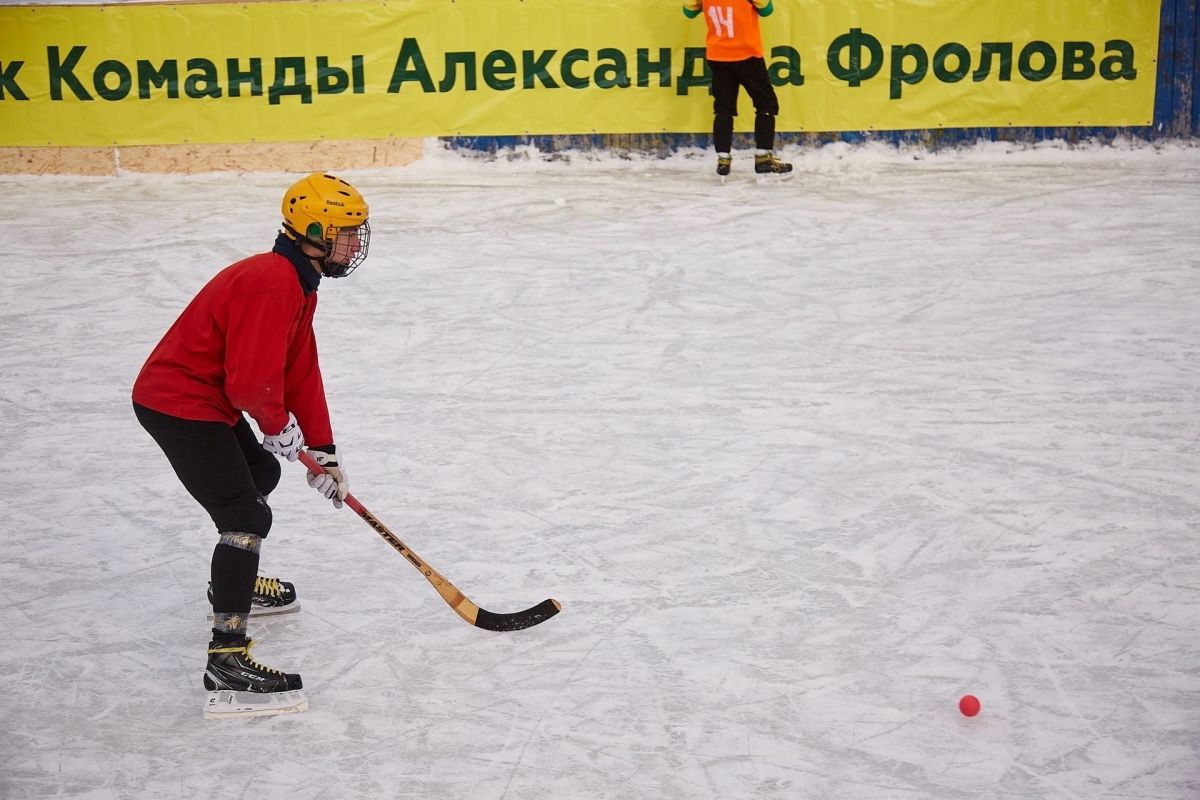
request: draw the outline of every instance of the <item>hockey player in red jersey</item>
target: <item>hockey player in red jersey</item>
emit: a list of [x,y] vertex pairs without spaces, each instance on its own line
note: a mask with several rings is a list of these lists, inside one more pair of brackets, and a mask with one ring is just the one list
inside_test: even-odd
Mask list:
[[[369,240],[368,206],[359,192],[342,179],[318,171],[290,186],[282,202],[283,225],[272,250],[237,262],[218,273],[198,293],[152,351],[135,382],[132,395],[136,417],[161,448],[184,487],[211,517],[219,537],[211,561],[212,637],[203,685],[211,691],[288,692],[302,688],[300,676],[265,667],[250,657],[246,621],[253,607],[286,604],[296,598],[292,584],[257,576],[261,546],[271,527],[272,513],[266,498],[280,480],[281,469],[273,454],[293,461],[306,446],[327,474],[308,474],[308,483],[340,508],[349,488],[334,441],[312,325],[321,279],[348,276],[367,256]],[[247,414],[263,434],[261,444],[247,422]]]

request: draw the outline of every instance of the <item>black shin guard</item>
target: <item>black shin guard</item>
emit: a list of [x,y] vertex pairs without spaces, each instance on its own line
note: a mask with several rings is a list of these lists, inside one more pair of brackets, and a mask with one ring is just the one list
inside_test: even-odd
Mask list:
[[214,640],[232,636],[243,636],[246,632],[246,621],[251,609],[253,591],[258,569],[262,539],[257,535],[246,533],[224,532],[214,550],[211,567],[214,621],[213,630]]
[[733,136],[733,114],[719,112],[714,115],[713,134],[713,141],[715,152],[720,153],[727,153],[731,152]]
[[774,115],[767,113],[757,113],[755,120],[755,134],[756,148],[760,150],[765,150],[769,151],[774,149],[775,131],[776,124]]

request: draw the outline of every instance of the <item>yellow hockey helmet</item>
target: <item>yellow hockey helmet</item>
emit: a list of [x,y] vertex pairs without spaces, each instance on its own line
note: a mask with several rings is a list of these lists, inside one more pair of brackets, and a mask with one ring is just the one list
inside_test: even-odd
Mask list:
[[289,187],[282,201],[283,226],[286,234],[298,242],[304,241],[324,251],[323,272],[330,277],[343,277],[355,269],[367,256],[370,234],[368,219],[369,208],[361,194],[345,180],[323,172],[314,172]]

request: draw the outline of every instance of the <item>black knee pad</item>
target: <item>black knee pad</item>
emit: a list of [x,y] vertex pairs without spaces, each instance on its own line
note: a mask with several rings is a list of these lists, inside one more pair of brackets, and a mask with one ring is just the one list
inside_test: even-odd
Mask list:
[[242,497],[219,508],[210,508],[210,515],[216,525],[218,531],[234,531],[251,534],[265,539],[272,525],[273,515],[269,505],[261,494],[254,493]]
[[281,477],[281,467],[278,461],[274,456],[254,461],[249,464],[255,486],[260,494],[265,497],[271,493],[277,486]]
[[253,514],[248,514],[247,519],[253,519],[252,524],[247,528],[248,532],[253,533],[265,539],[269,532],[273,521],[273,514],[264,496],[260,494],[255,496],[254,508],[255,510]]

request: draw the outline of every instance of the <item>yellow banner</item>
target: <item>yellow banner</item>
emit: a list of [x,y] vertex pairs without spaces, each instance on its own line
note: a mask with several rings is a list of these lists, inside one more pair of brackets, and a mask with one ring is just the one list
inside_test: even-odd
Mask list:
[[[357,2],[78,6],[0,6],[0,146],[240,142],[471,135],[703,132],[711,130],[712,109],[703,54],[705,18],[687,19],[675,0],[393,0]],[[779,131],[819,131],[1028,126],[1142,126],[1152,124],[1160,0],[858,0],[852,4],[775,0],[775,13],[761,20],[766,60],[781,103]],[[737,129],[750,129],[753,109],[743,94]]]

